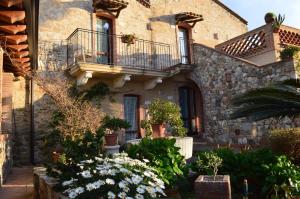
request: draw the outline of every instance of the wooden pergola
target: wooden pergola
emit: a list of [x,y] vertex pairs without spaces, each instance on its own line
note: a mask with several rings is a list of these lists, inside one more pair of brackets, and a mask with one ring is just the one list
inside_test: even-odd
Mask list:
[[192,24],[191,26],[193,27],[195,26],[197,22],[202,21],[203,21],[203,17],[202,15],[191,12],[181,12],[183,13],[179,13],[175,15],[176,23],[177,24],[185,22],[185,23]]
[[26,21],[26,14],[23,0],[0,0],[0,41],[1,46],[5,52],[4,55],[4,71],[14,73],[15,76],[25,76],[31,69],[29,54],[28,41],[28,36],[26,32],[27,28]]
[[93,0],[94,13],[95,12],[101,10],[106,11],[113,15],[117,18],[122,10],[126,8],[128,4],[128,2],[121,0]]

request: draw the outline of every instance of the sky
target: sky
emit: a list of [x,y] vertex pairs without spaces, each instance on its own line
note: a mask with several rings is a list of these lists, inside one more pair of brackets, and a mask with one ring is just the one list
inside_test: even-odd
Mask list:
[[264,15],[268,12],[272,12],[276,14],[284,14],[286,19],[285,18],[284,25],[295,27],[300,29],[300,0],[219,0],[222,2],[238,14],[248,21],[249,31],[265,24],[264,19]]

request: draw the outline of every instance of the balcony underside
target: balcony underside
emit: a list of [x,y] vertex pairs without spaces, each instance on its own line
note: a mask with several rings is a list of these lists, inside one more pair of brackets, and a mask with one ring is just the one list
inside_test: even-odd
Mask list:
[[153,89],[157,84],[162,83],[163,79],[170,76],[170,71],[158,71],[146,69],[128,67],[124,66],[114,66],[102,64],[98,64],[90,63],[79,62],[70,68],[70,74],[75,77],[76,77],[77,81],[77,85],[80,86],[86,84],[89,79],[94,78],[99,78],[112,79],[114,83],[114,88],[120,88],[124,86],[126,82],[128,82],[132,80],[137,81],[143,81],[145,89]]

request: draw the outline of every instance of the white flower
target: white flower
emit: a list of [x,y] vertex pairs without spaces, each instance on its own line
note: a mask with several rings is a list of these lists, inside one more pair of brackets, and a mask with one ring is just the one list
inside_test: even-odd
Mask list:
[[124,188],[128,186],[128,182],[127,182],[123,180],[122,181],[118,183],[119,187],[123,189]]
[[78,194],[80,194],[84,192],[84,188],[83,187],[79,187],[73,190]]
[[68,193],[68,197],[72,199],[77,197],[78,194],[74,191],[69,191]]
[[134,199],[131,197],[127,197],[124,199]]
[[138,187],[137,187],[136,191],[140,194],[141,194],[145,193],[145,189],[140,186]]
[[110,185],[114,185],[115,183],[115,181],[113,179],[107,178],[105,182],[106,182],[106,184]]
[[148,163],[151,162],[147,159],[143,159],[144,162]]
[[107,193],[108,199],[115,199],[116,197],[116,195],[112,192],[110,191]]
[[62,184],[62,186],[67,186],[72,184],[74,182],[79,180],[77,179],[70,178],[72,179],[68,181],[64,181]]
[[124,186],[123,191],[127,193],[128,192],[130,191],[130,188],[126,187],[125,188]]
[[144,196],[140,194],[136,194],[135,199],[144,199]]
[[130,178],[126,177],[125,179],[128,183],[133,184],[132,180]]
[[92,176],[89,170],[84,170],[86,171],[81,172],[82,177],[85,178],[91,178]]
[[159,187],[157,187],[155,188],[156,192],[157,192],[163,195],[163,196],[167,196],[166,195],[163,190]]
[[139,184],[143,179],[143,178],[137,175],[133,175],[132,180],[133,183],[135,184]]
[[149,171],[145,171],[144,174],[145,176],[150,178],[152,176],[150,172]]
[[127,174],[125,173],[130,173],[130,171],[129,170],[125,168],[121,168],[120,171],[121,172]]
[[90,164],[95,162],[91,159],[89,160],[88,160],[85,162]]
[[124,199],[126,197],[126,193],[124,192],[122,192],[118,194],[118,197],[122,199]]

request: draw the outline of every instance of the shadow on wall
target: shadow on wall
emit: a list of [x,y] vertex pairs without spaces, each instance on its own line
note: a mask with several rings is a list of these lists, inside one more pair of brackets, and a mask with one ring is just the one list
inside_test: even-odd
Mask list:
[[157,21],[162,22],[172,25],[175,25],[176,23],[175,19],[175,15],[160,15],[162,16],[152,17],[148,19],[152,22],[159,22]]
[[92,2],[89,0],[71,0],[73,1],[65,0],[41,0],[40,2],[40,6],[39,10],[40,14],[39,23],[41,27],[45,22],[53,20],[54,21],[64,18],[64,14],[66,13],[68,9],[73,8],[81,9],[91,13],[92,12],[93,12]]

